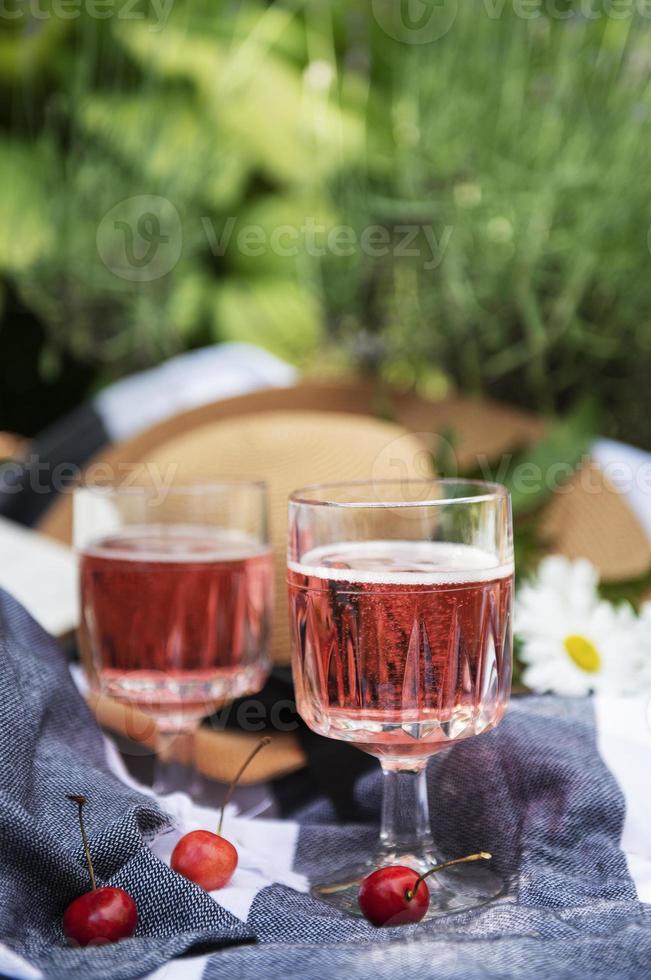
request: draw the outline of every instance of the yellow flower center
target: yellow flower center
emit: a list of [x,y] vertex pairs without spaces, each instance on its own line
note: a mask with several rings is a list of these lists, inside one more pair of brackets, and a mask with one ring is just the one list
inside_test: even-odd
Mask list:
[[567,653],[575,665],[580,669],[589,673],[595,673],[599,671],[601,667],[601,657],[598,650],[592,642],[585,637],[580,635],[568,635],[564,641],[564,646]]

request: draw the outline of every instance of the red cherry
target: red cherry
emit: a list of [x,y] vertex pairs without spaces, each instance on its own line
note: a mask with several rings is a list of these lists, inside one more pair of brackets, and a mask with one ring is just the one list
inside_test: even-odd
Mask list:
[[396,926],[418,922],[424,917],[429,906],[429,890],[426,884],[413,869],[403,866],[389,866],[374,871],[361,882],[358,899],[359,906],[363,914],[374,926]]
[[265,735],[247,758],[237,773],[226,794],[222,807],[217,834],[204,830],[192,831],[180,838],[171,854],[171,868],[208,891],[216,890],[224,887],[230,882],[238,864],[238,853],[234,845],[221,835],[225,808],[242,774],[257,753],[272,740]]
[[133,935],[137,925],[137,907],[132,897],[120,887],[104,887],[82,894],[67,907],[63,917],[63,930],[66,937],[81,945],[110,943]]
[[238,864],[238,853],[235,847],[225,838],[206,830],[197,830],[184,835],[175,846],[171,858],[172,869],[188,878],[207,891],[211,891],[225,887],[231,880]]
[[80,945],[111,943],[132,936],[136,929],[138,917],[136,904],[132,897],[121,888],[113,887],[97,888],[91,855],[83,817],[83,808],[86,803],[86,797],[82,795],[67,795],[68,799],[78,804],[78,817],[83,845],[91,882],[92,890],[76,898],[66,909],[63,918],[63,929],[65,936]]
[[374,926],[395,926],[420,922],[428,910],[430,898],[429,890],[424,881],[427,877],[450,866],[480,860],[491,860],[491,853],[481,852],[448,861],[431,868],[422,875],[412,869],[399,865],[380,868],[367,876],[361,883],[358,896],[358,902],[361,912]]

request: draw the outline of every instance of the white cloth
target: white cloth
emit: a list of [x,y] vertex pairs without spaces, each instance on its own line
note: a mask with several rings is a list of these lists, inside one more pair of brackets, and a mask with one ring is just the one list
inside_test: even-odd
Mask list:
[[625,497],[629,505],[646,531],[651,541],[651,453],[617,441],[603,439],[597,441],[592,448],[592,456],[609,480]]
[[76,559],[70,549],[52,539],[0,516],[0,586],[10,593],[25,606],[41,626],[55,636],[61,636],[75,628],[79,620],[79,612]]
[[[231,882],[226,888],[211,893],[213,898],[234,915],[245,922],[256,895],[264,888],[274,883],[282,883],[298,891],[307,892],[308,883],[304,876],[293,871],[294,858],[300,825],[290,820],[269,820],[238,815],[236,806],[229,804],[226,810],[224,822],[224,833],[238,849],[238,866]],[[216,829],[220,810],[198,806],[185,793],[178,792],[157,798],[162,808],[174,817],[174,830],[157,838],[151,846],[155,854],[168,864],[175,845],[182,835],[196,829]],[[209,956],[199,956],[170,962],[150,975],[151,980],[201,980]],[[152,790],[134,782],[129,775],[120,756],[111,740],[106,738],[107,759],[110,767],[121,780],[149,795],[155,796]],[[2,951],[0,947],[0,970],[2,967]],[[37,980],[32,973],[26,980]]]
[[263,388],[289,386],[297,381],[297,371],[291,366],[258,346],[242,343],[225,343],[181,354],[152,369],[132,375],[111,385],[96,396],[94,403],[103,420],[106,431],[112,441],[125,440],[166,419],[193,408],[215,401],[245,394]]

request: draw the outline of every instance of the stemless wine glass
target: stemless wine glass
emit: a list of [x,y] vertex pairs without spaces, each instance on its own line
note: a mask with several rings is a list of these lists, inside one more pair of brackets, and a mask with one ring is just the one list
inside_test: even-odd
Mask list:
[[155,720],[158,761],[154,786],[161,793],[177,787],[178,777],[172,766],[173,741],[184,735],[190,743],[199,722],[226,701],[261,690],[269,671],[268,645],[270,634],[273,582],[272,554],[268,541],[266,486],[261,482],[226,482],[207,485],[174,486],[164,491],[150,486],[124,488],[89,486],[76,490],[74,504],[74,539],[79,558],[81,604],[80,649],[94,691],[135,706]]
[[[512,650],[511,623],[513,557],[510,497],[505,488],[494,483],[429,479],[310,486],[293,493],[289,505],[288,580],[294,678],[298,709],[308,726],[321,735],[349,742],[379,759],[384,775],[384,798],[378,851],[363,866],[341,868],[328,880],[313,885],[313,893],[341,908],[359,914],[356,898],[359,880],[376,867],[401,863],[422,873],[450,855],[440,855],[431,837],[425,770],[428,757],[453,743],[492,729],[504,714],[510,691]],[[486,865],[466,864],[430,877],[430,916],[477,905],[499,895],[503,883]]]

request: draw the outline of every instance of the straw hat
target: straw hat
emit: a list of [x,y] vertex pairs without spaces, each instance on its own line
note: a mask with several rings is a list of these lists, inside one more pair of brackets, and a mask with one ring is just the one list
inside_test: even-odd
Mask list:
[[[140,463],[155,449],[210,423],[237,419],[245,416],[276,411],[301,414],[313,411],[390,418],[417,436],[433,453],[440,449],[442,434],[454,433],[454,453],[460,472],[477,465],[478,459],[492,459],[539,441],[548,427],[543,419],[522,410],[485,400],[457,396],[433,402],[414,394],[400,392],[363,380],[341,383],[308,382],[292,387],[266,390],[205,405],[168,419],[125,442],[108,447],[91,463],[122,475],[125,468]],[[651,558],[646,534],[622,497],[589,461],[579,470],[564,493],[556,494],[547,506],[543,528],[555,551],[573,557],[586,557],[594,563],[605,581],[634,579],[647,571]],[[72,510],[70,494],[62,494],[40,521],[40,530],[67,544],[72,540]],[[337,479],[336,470],[327,479]]]
[[[360,379],[351,382],[327,383],[311,381],[287,388],[269,389],[211,403],[182,413],[155,425],[129,440],[106,447],[90,464],[90,469],[101,467],[103,473],[112,471],[121,477],[126,467],[139,464],[154,449],[210,423],[235,419],[245,416],[276,411],[301,413],[316,411],[392,420],[411,432],[422,434],[430,449],[437,450],[441,433],[453,432],[455,436],[455,452],[460,470],[475,465],[480,453],[491,459],[520,446],[536,442],[545,431],[544,423],[535,416],[500,404],[464,398],[452,398],[434,402],[412,393],[401,392]],[[72,541],[72,508],[70,494],[62,494],[51,506],[39,524],[40,530],[64,543]],[[336,479],[336,471],[329,479]]]

